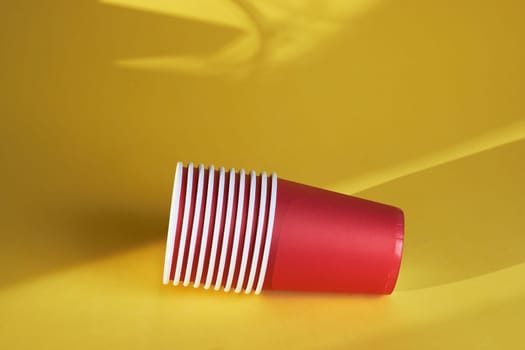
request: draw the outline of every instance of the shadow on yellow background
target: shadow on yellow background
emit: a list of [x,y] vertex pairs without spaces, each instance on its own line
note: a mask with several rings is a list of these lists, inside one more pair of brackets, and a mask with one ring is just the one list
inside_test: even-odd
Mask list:
[[[525,260],[522,221],[524,214],[525,104],[524,9],[521,1],[362,1],[355,2],[231,1],[177,2],[156,0],[50,1],[0,3],[0,64],[3,70],[0,86],[1,225],[0,334],[10,347],[84,347],[171,348],[175,339],[182,348],[241,348],[249,342],[264,348],[368,348],[519,347],[518,315],[525,311]],[[407,210],[406,248],[397,293],[389,297],[273,293],[257,298],[160,286],[163,249],[173,171],[177,160],[278,172],[280,176],[397,205]]]

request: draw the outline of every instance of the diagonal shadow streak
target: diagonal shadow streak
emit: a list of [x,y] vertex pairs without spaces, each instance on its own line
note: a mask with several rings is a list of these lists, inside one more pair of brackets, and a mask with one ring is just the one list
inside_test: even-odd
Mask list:
[[525,176],[525,168],[517,166],[525,154],[525,140],[520,140],[395,179],[359,193],[360,196],[396,205],[404,209],[406,216],[406,229],[404,255],[397,290],[412,290],[445,284],[481,275],[521,263],[525,261],[525,254],[522,248],[525,244],[525,239],[521,223],[525,213],[525,188],[522,180]]

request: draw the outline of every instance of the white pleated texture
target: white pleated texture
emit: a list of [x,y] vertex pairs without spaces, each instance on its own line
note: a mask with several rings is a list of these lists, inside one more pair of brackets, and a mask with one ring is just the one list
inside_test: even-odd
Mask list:
[[185,168],[180,161],[177,165],[172,196],[163,277],[163,283],[167,284],[172,278],[174,286],[181,283],[185,286],[192,284],[196,288],[202,285],[207,289],[230,291],[260,294],[263,288],[270,256],[277,197],[277,177],[274,172],[270,177],[264,172],[257,176],[255,171],[245,172],[242,168],[238,173],[232,168],[227,175],[224,168],[215,169],[213,165],[207,169],[201,164],[196,170],[191,162]]

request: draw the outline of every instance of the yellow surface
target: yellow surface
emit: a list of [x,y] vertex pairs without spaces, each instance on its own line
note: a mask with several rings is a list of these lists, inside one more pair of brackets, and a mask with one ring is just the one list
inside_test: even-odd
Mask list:
[[[2,165],[0,203],[0,344],[4,349],[352,349],[512,349],[522,349],[525,302],[525,17],[523,1],[380,1],[167,1],[124,0],[36,1],[0,2],[0,160]],[[405,252],[397,289],[391,297],[377,297],[269,292],[258,297],[162,286],[161,279],[172,176],[177,160],[278,172],[280,176],[404,207],[407,219]]]

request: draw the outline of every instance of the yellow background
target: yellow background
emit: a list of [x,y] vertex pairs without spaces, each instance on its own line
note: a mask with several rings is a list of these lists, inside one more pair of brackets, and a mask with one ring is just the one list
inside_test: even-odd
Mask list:
[[[520,0],[484,1],[463,0],[255,1],[80,0],[76,1],[1,1],[0,6],[0,184],[0,342],[5,349],[102,349],[107,348],[192,349],[364,349],[523,348],[525,301],[525,6]],[[259,298],[160,285],[173,171],[178,160],[277,172],[282,177],[396,205],[405,210],[407,219],[405,252],[397,288],[393,296],[383,297],[265,292]]]

